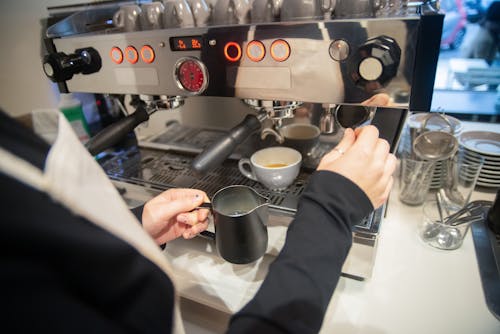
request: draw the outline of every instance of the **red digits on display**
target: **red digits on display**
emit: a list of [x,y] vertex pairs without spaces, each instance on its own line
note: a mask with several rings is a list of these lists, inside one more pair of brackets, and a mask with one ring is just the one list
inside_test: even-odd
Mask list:
[[201,45],[199,41],[196,39],[192,39],[191,42],[192,48],[195,49],[201,49]]

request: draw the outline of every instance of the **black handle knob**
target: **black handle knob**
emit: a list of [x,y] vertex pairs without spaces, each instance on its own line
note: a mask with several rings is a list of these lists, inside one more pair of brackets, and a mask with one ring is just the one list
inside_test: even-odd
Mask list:
[[234,150],[242,142],[250,135],[261,128],[261,124],[257,117],[253,115],[247,115],[243,121],[233,128],[231,129],[229,133],[213,143],[194,159],[192,163],[192,169],[198,173],[202,174],[220,165]]
[[368,92],[372,92],[386,86],[397,74],[401,56],[401,49],[395,40],[387,36],[383,35],[368,40],[358,48],[351,59],[348,64],[348,69],[349,75],[356,85]]
[[99,71],[102,65],[102,61],[98,52],[93,48],[81,48],[83,49],[78,49],[73,53],[68,55],[62,52],[46,55],[43,60],[43,69],[46,75],[54,82],[61,82],[69,80],[76,74],[80,73],[85,74],[90,74]]
[[149,119],[149,115],[143,106],[139,106],[134,113],[110,125],[102,130],[87,142],[86,146],[91,155],[95,155],[116,144],[121,140],[138,125]]

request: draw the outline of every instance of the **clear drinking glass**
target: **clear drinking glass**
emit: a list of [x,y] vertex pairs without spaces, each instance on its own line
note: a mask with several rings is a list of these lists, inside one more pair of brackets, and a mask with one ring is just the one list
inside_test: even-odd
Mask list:
[[465,236],[469,228],[470,223],[450,224],[445,223],[445,214],[442,208],[440,214],[440,209],[436,200],[427,200],[423,206],[423,218],[418,230],[418,232],[420,239],[432,247],[445,250],[451,250],[459,248],[462,244]]
[[431,183],[435,161],[417,160],[408,157],[404,157],[401,159],[400,188],[399,198],[401,202],[410,205],[421,205],[425,200]]
[[485,158],[479,157],[472,160],[460,151],[456,156],[444,162],[445,173],[442,187],[438,190],[442,198],[444,208],[447,214],[450,214],[459,210],[468,204],[472,193],[474,189],[482,167]]

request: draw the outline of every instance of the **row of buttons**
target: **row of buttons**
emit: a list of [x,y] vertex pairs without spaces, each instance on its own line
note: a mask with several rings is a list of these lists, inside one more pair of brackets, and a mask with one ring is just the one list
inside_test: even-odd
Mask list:
[[[282,62],[288,59],[290,55],[291,51],[289,44],[285,41],[280,39],[273,41],[270,47],[270,52],[271,56],[275,61]],[[260,41],[254,40],[247,44],[246,49],[246,55],[251,61],[258,62],[262,60],[265,57],[266,51],[264,44]],[[240,60],[242,56],[242,52],[241,47],[238,43],[234,42],[227,42],[224,47],[224,55],[227,60],[231,62],[236,62]]]
[[[123,53],[120,48],[115,46],[111,50],[109,55],[113,62],[117,64],[121,64],[125,58],[129,63],[134,64],[138,62],[139,58],[139,53],[135,47],[131,46],[127,46]],[[154,51],[152,47],[148,45],[144,45],[140,50],[140,56],[142,60],[146,63],[151,63],[155,60],[155,55]]]

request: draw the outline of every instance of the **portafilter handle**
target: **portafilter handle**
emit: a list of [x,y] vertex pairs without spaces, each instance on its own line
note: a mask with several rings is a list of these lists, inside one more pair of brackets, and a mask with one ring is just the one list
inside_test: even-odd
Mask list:
[[191,166],[194,171],[200,174],[204,174],[208,171],[218,166],[232,154],[236,147],[246,139],[253,133],[261,129],[261,121],[257,116],[248,114],[243,121],[231,129],[228,134],[217,140],[208,147],[194,159]]
[[143,104],[140,104],[134,113],[127,116],[110,125],[102,130],[88,141],[86,144],[87,149],[91,155],[95,155],[113,146],[119,142],[138,125],[148,120],[149,118],[149,114]]

